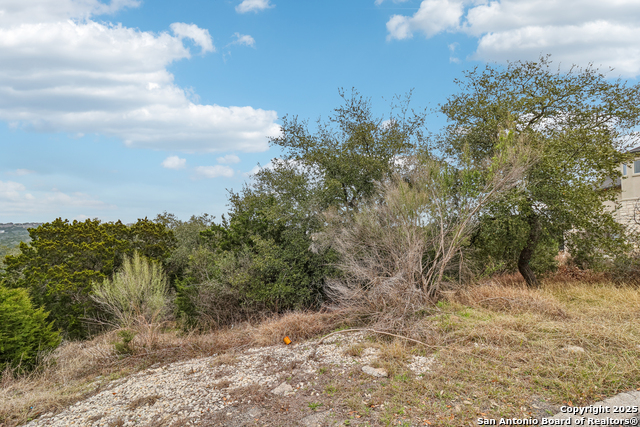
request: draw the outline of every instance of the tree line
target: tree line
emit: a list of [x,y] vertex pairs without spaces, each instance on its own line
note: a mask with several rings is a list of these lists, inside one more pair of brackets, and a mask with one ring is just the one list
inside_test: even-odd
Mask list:
[[627,256],[631,237],[603,202],[616,200],[616,191],[602,189],[602,182],[620,177],[619,165],[630,159],[626,149],[633,143],[640,114],[640,86],[610,79],[593,67],[554,70],[549,56],[534,61],[509,63],[506,67],[488,66],[467,71],[457,83],[460,90],[437,109],[448,118],[448,125],[437,134],[430,134],[425,127],[428,111],[411,109],[410,96],[393,98],[388,115],[375,116],[370,100],[356,92],[340,92],[343,101],[327,119],[312,126],[295,116],[284,116],[281,135],[269,141],[285,154],[260,171],[238,192],[229,192],[229,212],[218,221],[206,214],[183,221],[168,213],[127,226],[119,222],[57,220],[29,230],[31,242],[19,246],[19,253],[6,256],[0,278],[0,367],[33,364],[38,351],[58,345],[60,338],[85,339],[109,326],[123,326],[124,314],[144,316],[145,301],[134,304],[128,280],[146,274],[153,292],[138,298],[161,301],[162,309],[153,313],[176,320],[185,328],[218,327],[267,314],[299,309],[316,309],[328,302],[349,304],[389,316],[406,316],[406,310],[437,301],[441,291],[468,284],[496,273],[520,271],[529,287],[540,286],[539,276],[553,270],[560,245],[568,247],[579,268],[596,268],[612,258],[636,270],[639,262]]

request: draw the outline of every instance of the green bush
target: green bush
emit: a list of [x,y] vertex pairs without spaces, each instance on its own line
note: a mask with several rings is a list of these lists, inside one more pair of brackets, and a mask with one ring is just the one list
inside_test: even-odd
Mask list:
[[19,367],[22,371],[32,368],[35,364],[39,352],[54,349],[59,344],[61,340],[58,332],[53,330],[53,324],[46,321],[47,315],[42,308],[34,309],[26,289],[8,289],[0,284],[0,372],[8,367],[13,368]]
[[133,354],[135,350],[133,347],[132,342],[136,335],[136,331],[126,330],[126,329],[118,332],[117,335],[122,341],[118,341],[114,343],[114,347],[117,353],[121,355],[129,355]]
[[203,234],[206,244],[191,254],[187,270],[191,284],[181,283],[179,287],[179,298],[190,300],[201,323],[219,325],[236,322],[261,313],[276,312],[319,306],[323,299],[324,280],[331,270],[331,251],[313,252],[311,235],[319,229],[316,218],[308,214],[305,207],[296,209],[288,202],[273,195],[246,189],[241,195],[233,194],[231,200],[232,210],[229,220],[223,220],[222,224],[215,224]]
[[198,274],[192,271],[194,257],[199,257],[199,253],[204,252],[211,255],[211,251],[207,250],[206,240],[201,236],[201,232],[207,230],[214,222],[214,217],[207,214],[192,217],[186,221],[179,220],[174,214],[165,212],[156,217],[154,221],[163,225],[173,232],[176,239],[176,247],[172,251],[170,256],[164,264],[166,273],[169,278],[170,285],[175,292],[174,304],[175,316],[182,326],[189,329],[197,326],[198,316],[194,302],[197,301],[197,288],[193,286],[194,280],[199,281],[203,279],[193,277]]

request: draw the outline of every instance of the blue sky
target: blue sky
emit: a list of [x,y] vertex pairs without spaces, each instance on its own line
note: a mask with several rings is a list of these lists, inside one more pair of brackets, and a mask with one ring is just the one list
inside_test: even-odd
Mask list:
[[[288,114],[311,119],[327,116],[340,102],[337,89],[354,87],[372,100],[375,110],[383,115],[392,96],[414,90],[412,104],[419,108],[434,108],[456,90],[453,81],[466,69],[489,62],[533,59],[548,52],[560,66],[593,64],[615,70],[609,75],[636,82],[640,71],[640,1],[618,0],[605,4],[595,0],[348,0],[299,1],[283,0],[200,0],[187,2],[119,0],[1,0],[0,9],[0,222],[50,221],[58,217],[73,219],[97,218],[130,222],[166,211],[185,219],[192,215],[206,213],[219,216],[226,211],[227,189],[240,190],[258,163],[265,165],[281,154],[268,146],[268,136],[277,135],[281,117]],[[435,114],[429,118],[429,129],[436,132],[445,122]]]

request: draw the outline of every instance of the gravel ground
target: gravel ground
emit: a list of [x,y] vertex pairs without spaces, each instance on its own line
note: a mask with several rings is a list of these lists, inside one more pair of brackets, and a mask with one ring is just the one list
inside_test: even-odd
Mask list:
[[[252,397],[258,401],[265,392],[286,399],[299,393],[311,396],[320,395],[321,390],[313,390],[322,366],[331,366],[334,372],[344,374],[355,365],[362,365],[364,373],[375,368],[367,365],[374,363],[377,357],[377,349],[367,348],[358,356],[347,356],[344,351],[349,345],[363,341],[364,337],[360,332],[348,335],[337,335],[326,340],[313,355],[315,348],[309,343],[305,343],[249,349],[240,354],[215,356],[186,361],[164,366],[157,366],[115,381],[96,379],[95,386],[99,391],[91,397],[72,406],[57,414],[46,414],[28,423],[28,427],[43,426],[175,426],[198,425],[232,425],[221,421],[224,417],[237,420],[258,418],[261,414],[259,407],[251,408]],[[425,373],[433,362],[432,358],[413,356],[407,366],[417,375]],[[329,415],[324,411],[296,421],[303,425],[317,425]],[[238,403],[250,408],[241,414],[234,414]],[[379,369],[371,377],[387,375]]]
[[[331,336],[320,347],[308,342],[249,349],[237,354],[224,354],[165,365],[159,365],[115,381],[97,377],[93,385],[96,391],[92,396],[56,414],[46,413],[26,426],[98,426],[113,427],[136,426],[155,427],[210,426],[242,427],[249,426],[284,426],[295,425],[311,427],[334,425],[369,425],[363,420],[352,419],[327,396],[327,378],[342,378],[345,383],[351,383],[350,376],[356,370],[369,379],[369,385],[363,388],[363,398],[367,398],[366,389],[387,380],[385,370],[376,366],[379,352],[375,347],[360,346],[359,351],[345,351],[352,346],[366,341],[364,333]],[[592,405],[597,406],[616,407],[640,405],[640,390],[619,395]],[[412,356],[406,362],[406,367],[417,376],[425,375],[436,361],[431,357]],[[540,416],[548,417],[551,410],[557,413],[558,407],[539,407],[533,404]],[[628,419],[630,425],[638,425],[637,413],[614,417]],[[558,422],[566,422],[567,418],[579,418],[560,413],[552,418]],[[472,405],[466,399],[460,405]],[[380,405],[376,410],[382,410],[385,405]],[[598,418],[610,416],[602,413]]]

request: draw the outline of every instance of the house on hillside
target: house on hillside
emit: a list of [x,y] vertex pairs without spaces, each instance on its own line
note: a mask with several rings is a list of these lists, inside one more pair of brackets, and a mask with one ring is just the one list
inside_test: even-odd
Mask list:
[[635,160],[628,164],[621,165],[622,178],[617,183],[621,191],[620,195],[617,201],[619,208],[615,213],[616,220],[621,223],[631,225],[637,225],[640,229],[640,147],[637,147],[630,151],[636,154]]

